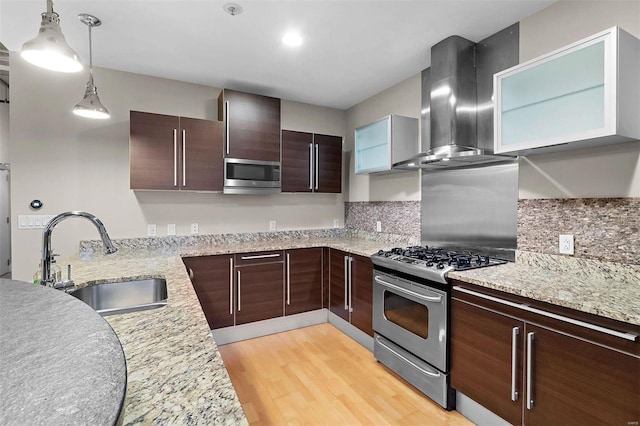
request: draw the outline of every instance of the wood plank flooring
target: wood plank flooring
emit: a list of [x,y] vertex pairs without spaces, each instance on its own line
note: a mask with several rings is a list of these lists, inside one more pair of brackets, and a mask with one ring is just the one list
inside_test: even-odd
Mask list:
[[375,360],[373,354],[328,323],[220,346],[220,352],[250,424],[255,425],[473,425],[456,411],[447,412]]

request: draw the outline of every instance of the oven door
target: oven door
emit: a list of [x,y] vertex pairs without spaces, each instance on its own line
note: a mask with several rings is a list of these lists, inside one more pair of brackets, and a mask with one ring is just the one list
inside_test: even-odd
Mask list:
[[375,331],[416,356],[442,371],[447,373],[447,318],[448,312],[446,292],[441,290],[416,283],[378,271],[374,271],[373,286],[373,327]]

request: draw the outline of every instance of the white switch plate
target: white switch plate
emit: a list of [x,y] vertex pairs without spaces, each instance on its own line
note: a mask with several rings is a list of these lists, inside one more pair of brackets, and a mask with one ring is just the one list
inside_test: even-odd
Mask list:
[[152,237],[157,235],[156,230],[156,225],[154,224],[148,224],[147,227],[147,236],[148,236]]
[[167,227],[167,235],[176,235],[176,225],[174,224],[168,224]]
[[49,221],[55,217],[55,215],[18,215],[18,229],[43,229]]
[[566,254],[573,255],[574,253],[574,240],[573,235],[568,234],[566,235],[560,235],[559,238],[559,253],[562,254]]
[[333,222],[333,226],[334,228],[338,228],[340,225],[339,219],[334,219]]
[[274,220],[270,220],[269,223],[269,231],[276,231],[276,221]]
[[198,234],[199,232],[199,227],[198,223],[192,223],[190,228],[191,230],[191,234]]
[[382,232],[382,230],[381,221],[377,221],[376,224],[376,231],[378,232]]

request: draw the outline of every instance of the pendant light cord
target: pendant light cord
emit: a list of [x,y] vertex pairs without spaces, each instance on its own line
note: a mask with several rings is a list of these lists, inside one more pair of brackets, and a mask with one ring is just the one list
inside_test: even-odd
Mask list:
[[90,70],[90,75],[92,78],[92,26],[94,25],[88,25],[89,31],[89,44],[90,62],[90,67],[89,72]]

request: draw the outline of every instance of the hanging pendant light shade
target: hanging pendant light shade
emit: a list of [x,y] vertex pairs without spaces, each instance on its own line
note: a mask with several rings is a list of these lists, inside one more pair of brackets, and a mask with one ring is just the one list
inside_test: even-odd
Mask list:
[[75,51],[68,45],[60,27],[59,15],[53,11],[53,4],[52,0],[47,0],[47,11],[41,14],[42,20],[40,29],[38,35],[33,39],[23,44],[21,52],[21,56],[29,62],[37,66],[54,71],[65,72],[77,72],[81,71],[83,67],[79,57]]
[[96,85],[95,87],[92,71],[92,43],[91,32],[92,28],[101,25],[100,19],[94,16],[87,14],[79,14],[78,17],[80,21],[86,24],[89,30],[90,75],[86,87],[84,98],[73,108],[73,113],[79,116],[95,119],[107,119],[111,117],[107,109],[101,102],[98,96]]

